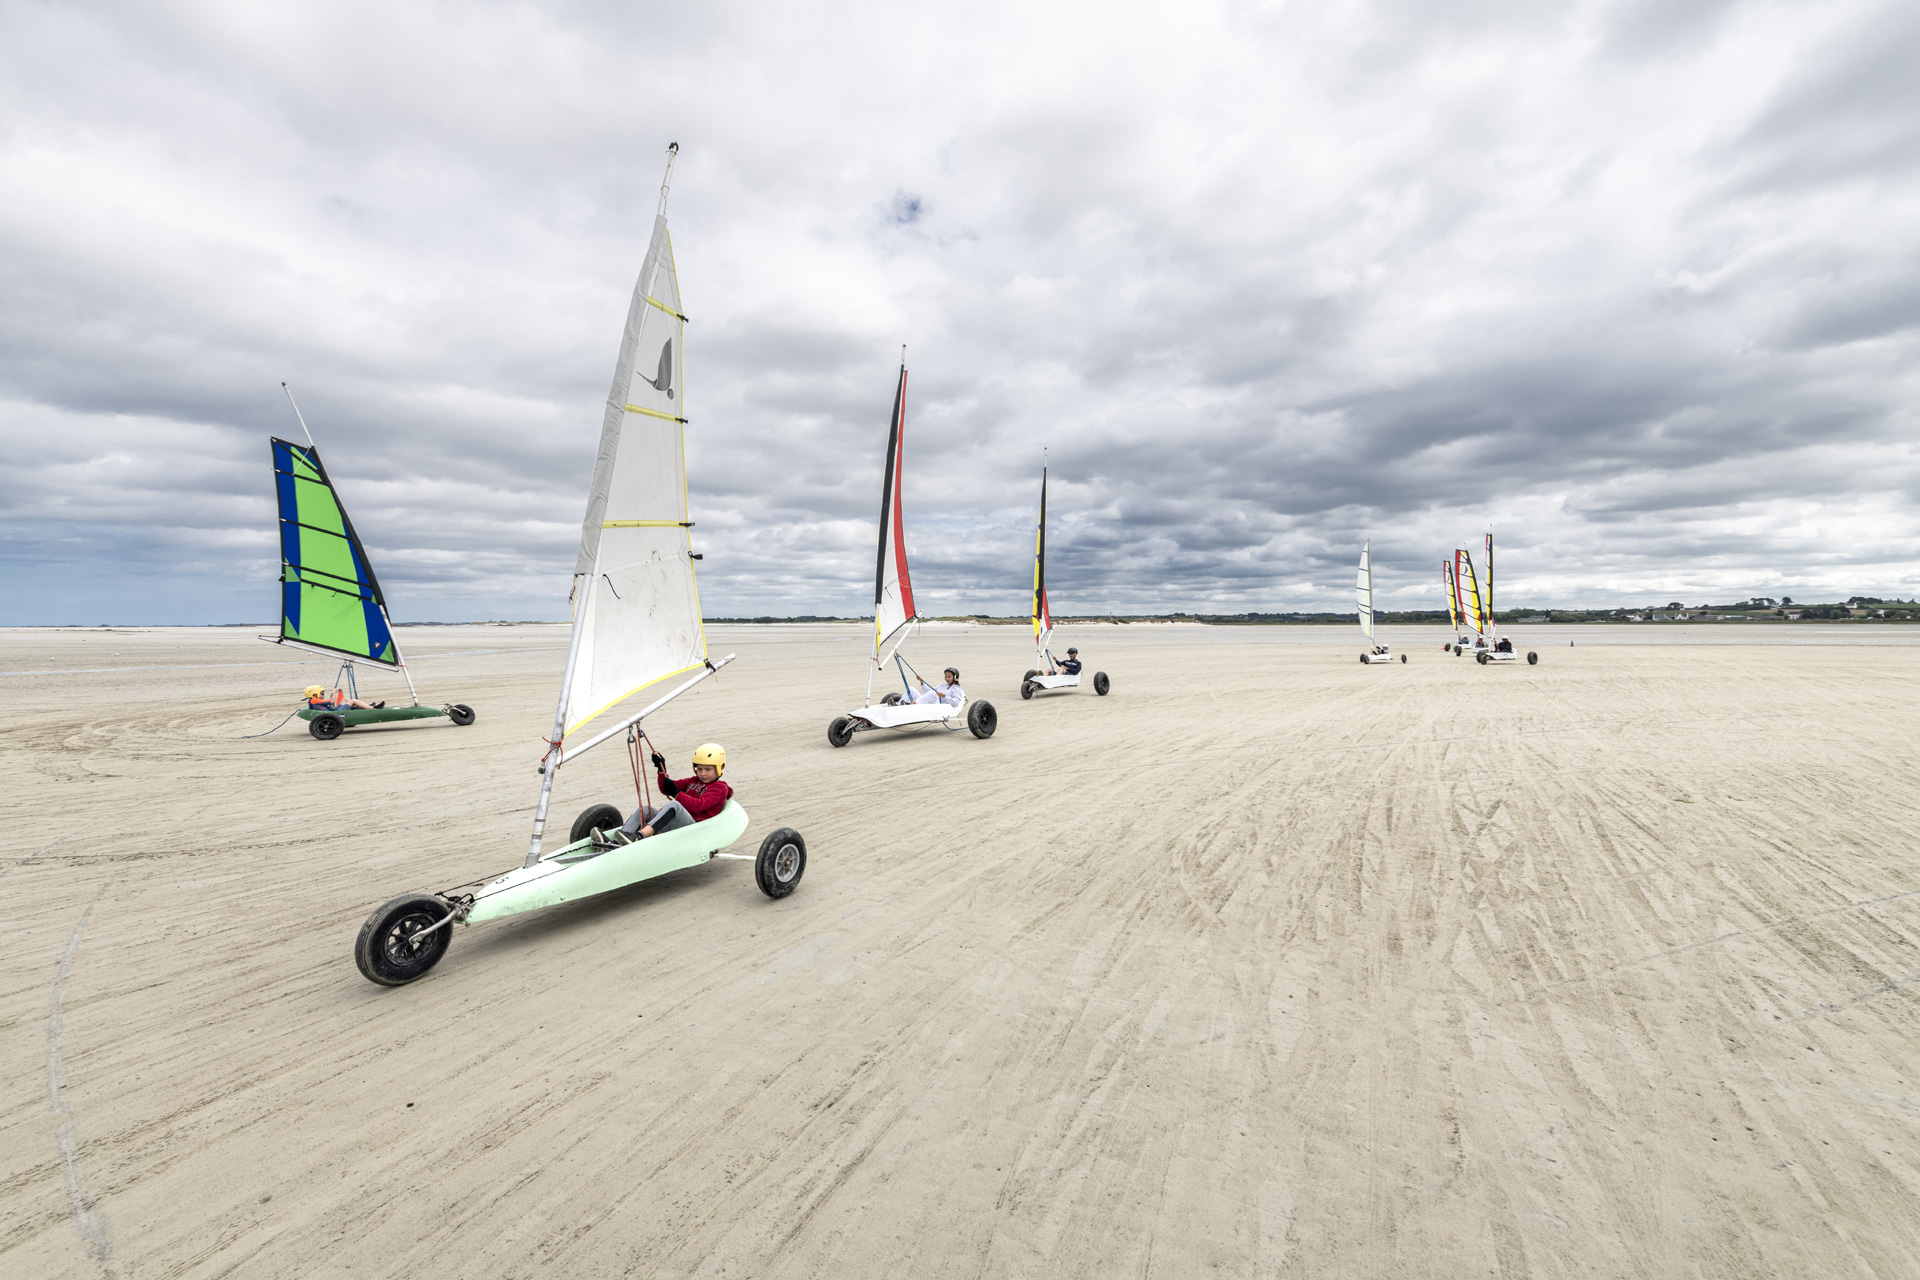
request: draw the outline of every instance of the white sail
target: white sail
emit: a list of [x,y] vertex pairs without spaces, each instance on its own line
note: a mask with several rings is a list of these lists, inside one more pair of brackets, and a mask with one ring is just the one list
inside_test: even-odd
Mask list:
[[1047,591],[1044,566],[1046,539],[1046,508],[1047,474],[1044,466],[1036,549],[1032,618],[1037,655],[1044,656],[1053,627]]
[[1356,585],[1359,624],[1364,636],[1370,641],[1374,638],[1374,627],[1373,604],[1370,562],[1370,540],[1364,543],[1359,563]]
[[903,444],[904,440],[904,398],[907,375],[904,363],[900,370],[890,428],[885,467],[877,554],[875,600],[875,659],[879,660],[883,647],[894,634],[917,618],[902,529]]
[[563,709],[564,731],[568,733],[636,691],[674,675],[701,667],[708,657],[692,562],[684,454],[685,403],[683,345],[685,323],[665,212],[656,218],[651,244],[632,297],[606,410],[576,565],[574,602],[575,651]]

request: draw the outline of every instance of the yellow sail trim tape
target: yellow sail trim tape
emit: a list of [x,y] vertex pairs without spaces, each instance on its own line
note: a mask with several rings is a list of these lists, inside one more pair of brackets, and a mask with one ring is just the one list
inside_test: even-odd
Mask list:
[[643,528],[650,527],[673,528],[685,528],[692,527],[693,522],[686,521],[652,520],[603,520],[602,529],[619,528]]
[[664,412],[631,404],[627,404],[623,406],[626,412],[641,414],[680,424],[687,424],[687,419],[668,414]]
[[690,322],[689,318],[651,296],[645,296],[645,301],[662,311],[674,317],[684,323]]

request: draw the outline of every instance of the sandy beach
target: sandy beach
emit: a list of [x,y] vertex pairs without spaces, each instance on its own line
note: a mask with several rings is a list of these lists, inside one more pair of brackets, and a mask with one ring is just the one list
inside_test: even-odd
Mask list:
[[[998,734],[865,735],[835,751],[824,726],[861,699],[865,630],[859,626],[713,627],[711,648],[740,660],[648,724],[676,761],[716,738],[753,826],[741,849],[782,824],[804,832],[811,859],[800,891],[776,903],[755,891],[750,864],[724,860],[589,901],[460,931],[440,967],[408,988],[375,988],[353,968],[353,937],[374,904],[519,864],[567,636],[561,626],[402,628],[423,701],[471,703],[477,725],[433,721],[313,741],[299,721],[259,739],[332,664],[260,645],[248,629],[0,631],[0,872],[5,1092],[0,1118],[0,1272],[17,1277],[1906,1276],[1920,1268],[1920,1111],[1910,1075],[1920,1027],[1920,805],[1911,728],[1920,628],[1515,630],[1542,663],[1490,670],[1440,652],[1440,632],[1386,629],[1411,662],[1363,668],[1353,628],[1084,627],[1069,634],[1114,687],[1020,701],[1024,628],[932,628],[906,650],[924,672],[951,661],[1000,714]],[[633,803],[626,758],[616,744],[568,763],[554,805],[562,823],[594,800]],[[405,696],[398,678],[365,676],[367,697]]]

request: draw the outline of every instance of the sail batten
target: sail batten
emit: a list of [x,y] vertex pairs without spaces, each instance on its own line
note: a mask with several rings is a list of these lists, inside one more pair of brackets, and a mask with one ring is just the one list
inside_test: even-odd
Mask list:
[[876,660],[890,637],[917,618],[905,546],[902,519],[903,456],[907,370],[901,365],[891,420],[885,465],[877,551],[874,607]]
[[665,212],[656,217],[647,255],[635,284],[606,405],[575,568],[573,653],[562,711],[563,733],[568,734],[638,691],[706,664],[707,652],[692,558],[685,464],[684,317]]
[[315,447],[274,438],[270,440],[278,505],[282,567],[281,639],[355,659],[396,667],[402,663],[385,610],[384,598],[367,556]]

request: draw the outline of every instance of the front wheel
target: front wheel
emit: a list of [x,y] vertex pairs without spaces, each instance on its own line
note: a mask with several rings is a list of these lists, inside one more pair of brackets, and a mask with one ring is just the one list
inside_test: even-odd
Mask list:
[[992,736],[997,726],[997,714],[989,702],[978,701],[969,705],[967,716],[967,727],[977,739],[984,739]]
[[1537,665],[1538,659],[1537,651],[1529,651],[1527,657],[1527,661],[1529,665]]
[[450,944],[450,923],[416,938],[422,931],[445,920],[453,909],[443,898],[422,894],[409,894],[393,899],[374,910],[363,926],[355,943],[355,963],[365,978],[378,985],[399,987],[424,975],[441,959]]
[[448,708],[447,713],[451,721],[457,726],[467,726],[473,724],[476,719],[476,714],[470,707],[463,704],[453,704]]
[[605,833],[621,827],[625,817],[619,808],[609,803],[602,803],[587,808],[578,815],[570,828],[569,837],[570,843],[576,843],[588,837],[596,829]]
[[847,717],[840,717],[833,720],[830,724],[827,731],[827,739],[832,747],[839,748],[848,745],[853,735],[851,720]]
[[806,862],[806,845],[801,833],[791,828],[779,828],[768,835],[762,843],[755,860],[755,873],[757,886],[768,898],[779,899],[791,894],[804,873]]
[[1031,679],[1027,679],[1022,682],[1020,689],[1020,695],[1023,700],[1031,700],[1035,689],[1035,685]]
[[1110,683],[1109,678],[1105,672],[1095,672],[1093,683],[1096,694],[1100,696],[1105,696],[1109,693]]
[[314,738],[325,741],[335,739],[340,736],[345,726],[342,717],[330,714],[315,716],[310,722],[310,733]]

